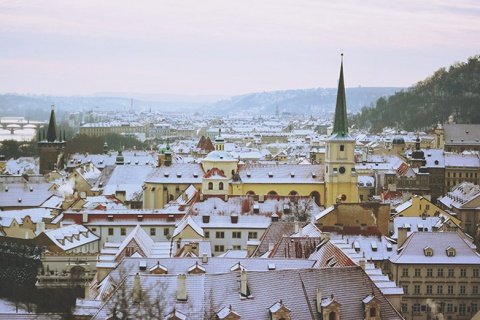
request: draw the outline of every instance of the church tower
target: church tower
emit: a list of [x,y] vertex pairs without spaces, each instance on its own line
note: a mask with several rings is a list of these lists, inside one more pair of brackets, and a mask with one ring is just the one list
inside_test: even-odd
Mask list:
[[325,168],[325,202],[327,207],[337,203],[358,203],[358,185],[357,187],[358,178],[355,169],[354,153],[355,139],[350,136],[348,132],[347,112],[343,68],[343,53],[342,57],[335,112],[333,130],[330,138],[326,141]]
[[61,138],[61,132],[60,135],[57,131],[56,121],[53,103],[51,106],[51,113],[48,127],[46,132],[39,131],[38,143],[39,155],[40,155],[39,160],[40,174],[46,174],[54,170],[63,170],[65,163],[65,152],[66,144],[65,139],[65,134]]

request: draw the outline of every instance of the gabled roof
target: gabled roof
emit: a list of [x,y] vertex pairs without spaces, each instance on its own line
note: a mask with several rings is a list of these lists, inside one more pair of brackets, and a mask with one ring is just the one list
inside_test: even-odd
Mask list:
[[[466,264],[480,264],[480,255],[463,239],[455,232],[414,232],[409,236],[405,242],[390,259],[391,263],[404,264]],[[456,256],[447,256],[446,251],[449,246],[456,250]],[[428,246],[433,250],[433,256],[425,256],[424,249]]]
[[54,244],[63,250],[67,251],[84,245],[99,240],[99,237],[89,231],[88,229],[81,225],[71,225],[63,227],[56,229],[49,229],[43,232]]
[[115,256],[115,260],[120,256],[128,245],[133,241],[137,244],[142,251],[143,256],[149,256],[154,246],[154,242],[152,238],[142,229],[140,225],[137,225],[129,234],[124,240],[120,246]]
[[174,238],[187,228],[189,227],[201,237],[203,238],[204,237],[204,233],[202,228],[194,221],[191,216],[187,216],[182,219],[177,225],[174,231],[172,238]]
[[204,178],[213,178],[217,179],[221,178],[225,179],[229,179],[220,169],[216,168],[212,168],[208,173],[204,175]]
[[[154,298],[161,293],[167,305],[196,319],[210,319],[216,316],[218,309],[211,310],[210,306],[228,306],[244,319],[269,320],[269,308],[281,299],[283,304],[289,307],[292,319],[317,319],[317,313],[312,300],[316,298],[317,289],[321,290],[324,295],[330,297],[333,293],[335,301],[341,305],[342,319],[355,320],[364,318],[364,309],[361,302],[367,295],[372,294],[379,299],[382,318],[391,320],[403,319],[386,298],[359,266],[352,267],[315,269],[307,269],[268,271],[246,271],[249,289],[254,299],[241,299],[239,292],[239,272],[231,272],[216,274],[187,275],[187,283],[186,288],[188,299],[188,303],[176,301],[177,275],[140,275],[141,288],[154,288],[148,292]],[[134,285],[134,275],[129,275],[92,318],[104,320],[112,309],[117,298],[117,294],[124,292],[131,293]],[[140,316],[145,312],[143,301],[137,304],[128,299],[127,308],[130,312]]]

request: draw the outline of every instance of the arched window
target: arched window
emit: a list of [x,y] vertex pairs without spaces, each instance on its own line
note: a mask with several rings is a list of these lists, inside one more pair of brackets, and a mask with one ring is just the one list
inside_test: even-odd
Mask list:
[[255,194],[255,192],[253,191],[249,191],[245,194],[254,196]]
[[224,189],[224,185],[223,182],[220,182],[219,185],[219,190],[223,190]]
[[333,311],[329,313],[329,320],[336,320],[336,313]]
[[314,191],[310,193],[310,197],[313,198],[314,202],[319,206],[320,206],[320,196],[319,192],[315,191]]
[[294,196],[298,195],[298,192],[297,192],[293,190],[291,192],[290,190],[289,196]]
[[175,195],[171,194],[169,196],[169,201],[173,201],[174,200],[174,196]]
[[268,196],[278,196],[278,193],[277,192],[272,190],[273,191],[269,191],[268,194]]
[[208,190],[213,190],[213,182],[209,182],[208,185]]
[[374,307],[370,308],[370,317],[376,317],[376,309],[377,308]]

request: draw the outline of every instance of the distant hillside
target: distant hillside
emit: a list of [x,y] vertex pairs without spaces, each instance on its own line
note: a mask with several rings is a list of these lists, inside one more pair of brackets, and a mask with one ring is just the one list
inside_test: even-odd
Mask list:
[[[288,90],[246,94],[232,97],[232,98],[220,101],[208,107],[204,111],[214,114],[237,114],[241,113],[262,115],[263,114],[275,114],[277,106],[280,113],[286,112],[291,113],[308,115],[313,114],[326,117],[331,117],[334,112],[337,92],[337,88],[316,88],[318,89]],[[390,96],[403,88],[381,87],[359,87],[346,89],[348,112],[358,112],[363,106],[372,104],[381,97]]]
[[209,97],[198,97],[166,95],[149,95],[131,94],[131,99],[125,94],[120,93],[116,97],[114,93],[106,93],[102,96],[63,96],[41,95],[0,94],[0,116],[24,116],[32,120],[47,120],[50,112],[50,106],[52,102],[55,103],[56,108],[65,111],[85,111],[89,110],[102,111],[111,111],[115,110],[122,111],[131,109],[133,100],[133,106],[135,111],[142,110],[149,110],[160,111],[176,109],[177,110],[187,110],[200,107],[207,103],[211,103],[212,99]]
[[[133,106],[135,111],[152,109],[153,111],[168,112],[186,112],[197,111],[203,114],[219,115],[238,114],[274,115],[278,106],[279,113],[303,114],[307,115],[314,114],[325,118],[333,117],[337,92],[337,88],[320,88],[316,89],[302,89],[245,94],[214,102],[214,96],[184,96],[152,94],[105,93],[89,96],[62,96],[40,95],[0,94],[0,116],[24,116],[31,120],[47,120],[50,112],[50,104],[54,102],[60,116],[67,111],[123,111],[130,110],[133,97]],[[348,112],[358,112],[361,107],[372,104],[381,97],[388,97],[403,88],[379,87],[346,88]]]
[[398,125],[399,128],[410,131],[431,129],[438,122],[446,122],[449,118],[457,123],[471,124],[480,124],[480,55],[469,58],[467,62],[456,63],[448,69],[442,68],[437,71],[430,77],[406,90],[398,92],[388,98],[379,98],[374,106],[362,108],[361,113],[353,117],[351,123],[361,128],[370,129],[371,132],[379,132],[386,126],[394,127]]

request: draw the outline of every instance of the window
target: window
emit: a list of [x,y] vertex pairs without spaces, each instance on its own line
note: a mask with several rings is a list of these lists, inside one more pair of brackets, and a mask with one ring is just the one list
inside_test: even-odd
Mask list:
[[433,277],[433,269],[432,268],[428,268],[427,271],[427,277]]
[[443,294],[443,285],[437,285],[437,294]]
[[414,294],[420,294],[420,285],[414,285]]
[[430,205],[428,204],[426,204],[426,210],[429,210],[430,209]]
[[466,304],[464,303],[460,303],[459,306],[459,314],[461,315],[465,315],[466,313]]
[[454,269],[453,268],[449,268],[451,269],[448,269],[448,277],[454,277],[455,275]]
[[406,284],[402,285],[402,288],[404,292],[404,294],[408,294],[408,286],[409,285]]
[[164,228],[163,231],[164,236],[167,236],[169,233],[169,228]]
[[415,275],[413,276],[418,277],[422,276],[421,275],[421,269],[419,268],[415,268]]
[[213,190],[213,182],[209,182],[208,185],[208,190]]
[[472,303],[471,306],[471,310],[472,314],[476,314],[478,310],[478,305],[476,303]]
[[473,269],[473,277],[478,278],[479,276],[479,269]]
[[376,317],[376,308],[372,307],[371,309],[370,307],[370,317]]
[[241,250],[241,245],[233,245],[233,250]]
[[96,228],[92,228],[92,232],[96,232]]
[[248,237],[249,241],[251,239],[257,239],[258,237],[258,233],[256,232],[250,232],[248,233]]
[[232,238],[235,239],[241,239],[241,232],[239,231],[235,231],[233,232],[232,233]]
[[121,228],[120,231],[121,236],[125,236],[126,234],[126,228]]
[[448,285],[447,288],[447,294],[453,294],[454,290],[454,286],[452,285]]
[[453,311],[453,303],[447,303],[447,313],[452,313]]
[[345,151],[345,146],[344,145],[340,145],[340,151]]
[[108,234],[109,236],[113,236],[114,234],[114,228],[108,228]]
[[209,231],[205,231],[204,234],[206,239],[207,237],[207,239],[210,238],[210,232]]
[[444,277],[444,270],[443,268],[439,268],[438,270],[437,268],[437,276],[440,277]]
[[478,294],[479,290],[478,292],[478,285],[473,285],[472,288],[472,294]]
[[404,277],[408,277],[408,268],[403,268],[402,271],[402,276]]
[[155,236],[156,234],[156,228],[150,228],[150,236]]
[[402,313],[404,313],[408,312],[408,304],[406,303],[402,303],[401,309]]
[[219,184],[219,190],[223,190],[224,188],[224,184],[225,183],[221,182]]
[[214,251],[217,252],[223,252],[225,251],[224,246],[225,245],[215,245],[214,247]]
[[467,269],[464,268],[460,269],[460,277],[466,277],[466,270]]
[[216,233],[216,237],[217,239],[221,239],[225,238],[225,235],[223,231],[217,231]]
[[417,313],[417,314],[421,312],[421,307],[419,303],[414,303],[412,306],[412,311],[413,313]]
[[431,285],[427,285],[426,288],[426,294],[432,294],[433,290],[432,288],[434,287]]
[[466,294],[466,286],[464,285],[460,285],[460,294]]

